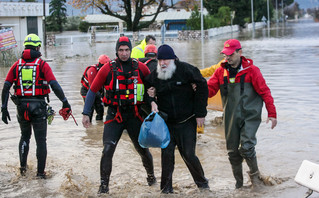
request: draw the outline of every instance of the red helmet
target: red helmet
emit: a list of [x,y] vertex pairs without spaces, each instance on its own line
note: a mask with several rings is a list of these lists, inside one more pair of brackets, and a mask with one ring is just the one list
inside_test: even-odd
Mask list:
[[100,63],[104,65],[106,63],[110,61],[111,61],[109,57],[106,55],[103,54],[99,56],[98,61]]
[[148,55],[146,54],[156,56],[157,52],[157,49],[155,45],[151,44],[147,45],[146,45],[144,53],[146,57]]

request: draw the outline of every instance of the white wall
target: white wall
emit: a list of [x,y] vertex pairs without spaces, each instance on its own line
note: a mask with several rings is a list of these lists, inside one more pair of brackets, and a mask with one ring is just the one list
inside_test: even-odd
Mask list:
[[[0,26],[5,28],[6,27],[12,27],[15,38],[17,42],[23,42],[25,37],[27,36],[27,17],[0,17]],[[43,25],[42,17],[37,16],[38,31],[38,35],[43,42]]]
[[[7,27],[12,27],[15,38],[18,42],[18,46],[22,46],[24,39],[27,35],[27,17],[30,16],[37,17],[38,31],[38,35],[43,42],[43,20],[42,22],[43,14],[43,3],[36,3],[32,2],[28,3],[24,2],[0,2],[0,28]],[[49,5],[47,2],[45,5],[46,12],[46,16],[50,15],[49,14]]]

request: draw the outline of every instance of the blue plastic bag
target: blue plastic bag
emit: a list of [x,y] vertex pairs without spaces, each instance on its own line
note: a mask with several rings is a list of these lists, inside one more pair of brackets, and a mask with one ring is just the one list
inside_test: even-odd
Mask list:
[[141,147],[146,148],[154,147],[165,148],[167,147],[170,141],[170,134],[167,126],[163,118],[157,113],[152,112],[152,113],[147,116],[141,126],[138,141]]

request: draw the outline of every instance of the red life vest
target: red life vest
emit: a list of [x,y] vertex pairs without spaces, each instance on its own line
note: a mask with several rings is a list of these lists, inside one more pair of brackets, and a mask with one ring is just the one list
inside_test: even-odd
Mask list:
[[135,105],[143,103],[144,87],[141,77],[140,71],[138,67],[138,62],[136,59],[132,59],[132,69],[129,73],[124,73],[117,65],[116,61],[110,62],[111,66],[111,72],[112,78],[109,83],[104,86],[105,90],[105,95],[102,101],[107,105],[119,106],[126,105]]
[[89,89],[89,83],[87,71],[92,67],[95,67],[98,72],[100,68],[97,66],[97,64],[94,65],[91,65],[87,67],[83,74],[81,79],[81,83],[85,88]]
[[143,64],[147,64],[146,65],[154,59],[150,59],[144,62],[146,63]]
[[15,67],[13,71],[14,75],[14,80],[15,86],[14,84],[15,95],[20,96],[44,96],[50,93],[50,89],[47,82],[44,77],[44,73],[42,71],[43,66],[45,62],[38,58],[31,62],[26,62],[22,59],[19,59],[18,63]]

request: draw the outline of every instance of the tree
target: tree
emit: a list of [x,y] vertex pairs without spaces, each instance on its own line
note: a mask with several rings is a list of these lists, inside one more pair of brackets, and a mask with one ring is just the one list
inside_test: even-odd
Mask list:
[[[282,7],[281,2],[281,0],[275,0],[271,0],[271,2],[274,8],[276,8],[276,1],[277,1],[278,10],[279,9],[283,8]],[[288,6],[294,2],[294,0],[283,0],[283,3],[284,7]]]
[[231,17],[231,11],[229,7],[227,6],[223,6],[221,7],[220,7],[217,14],[217,18],[219,18],[221,23],[220,25],[223,26],[230,25]]
[[244,0],[238,0],[234,1],[230,0],[204,0],[204,7],[206,7],[206,8],[211,15],[214,15],[218,13],[220,7],[224,6],[228,6],[229,7],[231,11],[235,11],[235,13],[234,24],[238,24],[242,26],[246,23],[246,20],[245,19],[251,15],[250,8],[250,1]]
[[[204,5],[211,15],[213,15],[219,12],[219,8],[223,6],[228,6],[230,9],[230,11],[235,11],[235,13],[234,24],[238,24],[243,27],[245,26],[245,23],[251,22],[251,1],[249,0],[235,0],[237,1],[229,0],[205,0]],[[254,0],[254,21],[260,21],[263,16],[267,16],[267,0]],[[271,6],[270,4],[270,16],[272,16],[273,8],[272,4]],[[284,0],[284,4],[289,1],[294,1],[292,0]],[[277,0],[280,1],[282,0]]]
[[[170,8],[174,7],[175,3],[171,0],[170,1],[170,5],[166,4],[164,0],[105,0],[71,0],[72,6],[79,9],[82,9],[82,11],[86,11],[87,9],[92,7],[97,9],[103,14],[112,16],[122,20],[126,23],[128,31],[134,31],[134,32],[147,27],[153,23],[160,12],[163,12]],[[146,17],[152,17],[149,21],[141,23],[140,24],[140,20]],[[155,7],[156,9],[154,13],[147,12],[151,7]]]
[[[206,15],[203,17],[204,21],[204,29],[206,29],[223,26],[231,24],[230,23],[230,8],[226,6],[223,6],[219,8],[217,13],[213,15]],[[198,10],[198,8],[199,7],[195,6],[195,9],[192,11],[191,16],[187,21],[187,27],[191,29],[192,30],[200,30],[201,28],[201,14]]]
[[197,5],[194,10],[194,12],[193,10],[189,19],[188,19],[186,23],[187,27],[188,27],[192,30],[200,30],[201,28],[201,14],[198,10],[198,9]]
[[58,31],[62,32],[63,28],[63,25],[67,22],[66,5],[66,0],[51,0],[50,5],[49,3],[50,9],[50,15],[48,18],[48,29],[50,29],[53,31]]

